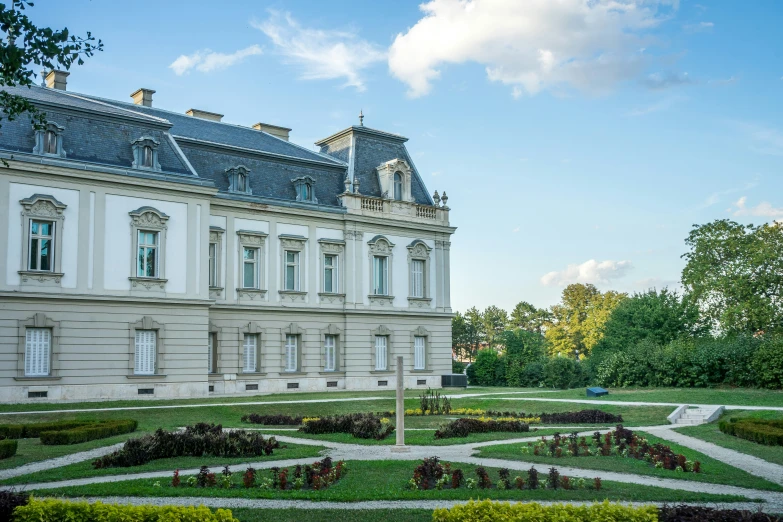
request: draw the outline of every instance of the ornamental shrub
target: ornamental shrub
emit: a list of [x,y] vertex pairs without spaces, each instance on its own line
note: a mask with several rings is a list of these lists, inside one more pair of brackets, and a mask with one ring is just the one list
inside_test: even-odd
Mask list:
[[783,388],[783,336],[765,336],[758,349],[753,355],[750,365],[752,372],[755,376],[756,385],[764,388],[775,389],[779,389]]
[[452,360],[452,373],[455,374],[461,374],[465,372],[466,364],[460,361],[454,360]]
[[383,440],[394,431],[394,425],[382,423],[382,418],[370,413],[357,413],[344,415],[330,416],[309,420],[298,430],[304,433],[313,434],[342,433],[348,433],[357,438]]
[[469,384],[479,386],[506,386],[506,381],[496,379],[496,367],[503,362],[496,351],[492,349],[483,349],[478,351],[475,362],[470,366],[468,374]]
[[25,505],[29,502],[30,495],[24,492],[12,490],[2,490],[0,493],[0,521],[6,521],[11,520],[11,516],[15,508]]
[[13,522],[60,522],[66,520],[84,522],[145,522],[149,521],[168,522],[240,522],[232,516],[231,510],[219,509],[214,512],[205,506],[154,506],[148,505],[136,506],[112,504],[77,502],[58,500],[42,500],[32,499],[28,504],[15,508]]
[[137,421],[133,420],[115,420],[102,422],[92,423],[71,429],[67,429],[54,431],[41,431],[39,436],[42,444],[47,445],[59,445],[74,444],[94,440],[106,438],[116,435],[130,433],[136,430],[137,426]]
[[5,459],[15,455],[17,451],[17,440],[7,439],[5,440],[0,440],[0,459]]
[[753,418],[734,418],[727,420],[721,420],[718,425],[720,430],[727,434],[755,442],[760,444],[769,445],[783,446],[783,420],[769,420]]
[[663,506],[659,511],[658,518],[659,522],[680,522],[684,521],[693,522],[783,522],[783,517],[768,514],[756,511],[757,512],[730,509],[724,510],[698,506],[679,505],[681,506]]
[[302,424],[303,418],[302,416],[274,415],[261,415],[253,413],[252,414],[241,416],[241,422],[266,425],[294,425],[294,426]]
[[571,522],[589,522],[619,520],[626,522],[658,522],[658,510],[655,506],[632,507],[606,502],[599,504],[595,504],[584,506],[575,506],[568,504],[555,504],[544,506],[537,503],[521,503],[495,502],[487,500],[478,502],[471,500],[466,504],[458,505],[448,509],[442,508],[436,509],[433,514],[433,522],[470,522],[480,520],[490,520],[500,522],[557,522],[567,520]]
[[25,424],[14,424],[0,425],[0,436],[9,439],[34,438],[38,438],[43,431],[49,431],[68,430],[92,424],[95,421],[59,421],[52,422]]
[[543,385],[550,388],[565,389],[580,387],[587,385],[589,380],[589,375],[587,367],[582,363],[574,359],[567,357],[553,357],[546,360],[544,372],[544,378]]
[[466,437],[472,433],[509,432],[528,432],[530,428],[528,424],[520,421],[512,421],[482,420],[470,418],[459,418],[452,422],[442,426],[435,432],[435,439],[459,437]]

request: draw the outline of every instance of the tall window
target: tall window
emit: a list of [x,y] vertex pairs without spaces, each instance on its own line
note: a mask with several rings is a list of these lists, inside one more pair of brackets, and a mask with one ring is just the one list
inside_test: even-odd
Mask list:
[[28,261],[29,259],[29,270],[34,271],[52,271],[54,266],[53,257],[54,223],[49,221],[30,220],[30,239]]
[[258,334],[245,334],[243,344],[243,372],[248,373],[255,373],[258,369],[258,355],[257,350],[258,338]]
[[421,298],[425,297],[425,260],[415,259],[411,261],[411,283],[412,297],[417,297]]
[[149,145],[145,145],[142,150],[142,166],[146,168],[153,168],[153,149]]
[[40,376],[48,376],[50,372],[51,340],[51,330],[47,328],[27,328],[25,342],[25,376],[33,377]]
[[426,338],[422,336],[414,336],[414,370],[424,370],[426,367]]
[[389,295],[388,280],[388,257],[384,256],[373,256],[373,295]]
[[208,334],[208,373],[217,373],[217,369],[216,365],[217,359],[217,333],[212,332]]
[[302,199],[306,201],[310,201],[312,198],[312,188],[310,184],[306,183],[302,185]]
[[387,368],[388,337],[384,336],[376,336],[375,339],[376,363],[375,368],[377,370],[386,370]]
[[137,277],[148,277],[153,278],[158,276],[158,232],[138,230],[138,254]]
[[324,348],[324,371],[336,371],[336,345],[337,335],[325,335]]
[[258,288],[258,259],[259,249],[244,247],[243,250],[243,279],[242,284],[243,288]]
[[236,191],[241,192],[246,192],[247,190],[247,186],[246,175],[242,173],[238,173],[236,176],[236,185],[237,183]]
[[297,371],[298,353],[297,355],[298,345],[298,336],[288,334],[286,335],[285,350],[285,371],[289,372],[293,372]]
[[57,143],[58,137],[55,131],[51,130],[47,130],[44,135],[44,152],[48,154],[57,154],[58,152]]
[[151,375],[155,373],[155,366],[157,338],[157,332],[154,330],[136,330],[135,335],[135,358],[134,373],[140,375]]
[[218,287],[217,262],[217,256],[218,254],[217,249],[217,243],[209,243],[209,287]]
[[324,257],[324,278],[323,289],[324,293],[336,293],[339,291],[338,286],[338,259],[336,255],[326,254]]
[[393,180],[393,192],[394,192],[393,196],[394,200],[402,201],[402,189],[403,185],[402,174],[399,172],[395,172]]
[[285,290],[294,291],[300,291],[300,264],[299,266],[300,253],[296,251],[285,251]]

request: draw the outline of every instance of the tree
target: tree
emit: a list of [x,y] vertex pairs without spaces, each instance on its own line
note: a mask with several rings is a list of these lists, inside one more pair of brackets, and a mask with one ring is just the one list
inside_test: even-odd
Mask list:
[[[35,5],[27,0],[13,0],[9,5],[0,3],[0,29],[5,34],[0,45],[0,86],[23,86],[30,87],[35,82],[36,72],[29,67],[33,65],[46,70],[59,69],[69,69],[75,63],[82,66],[84,57],[92,57],[94,52],[103,50],[103,44],[88,32],[86,37],[71,36],[67,28],[60,30],[37,27],[25,13],[26,8]],[[41,112],[23,96],[12,94],[3,90],[0,94],[0,110],[8,121],[12,121],[25,112],[29,113],[35,128],[41,128],[46,124],[45,114]]]
[[471,361],[475,358],[481,344],[486,339],[486,334],[484,329],[483,316],[474,306],[466,311],[464,315],[465,323],[465,340],[468,347],[468,355]]
[[686,290],[686,300],[697,305],[712,329],[726,333],[746,332],[751,333],[783,327],[783,225],[776,223],[757,226],[740,224],[730,220],[722,219],[703,225],[695,225],[685,242],[690,251],[681,256],[687,261],[682,273],[682,282]]
[[509,321],[509,327],[513,329],[520,329],[541,334],[543,333],[544,326],[552,320],[551,313],[545,309],[538,309],[533,305],[525,301],[521,301],[515,307],[511,314]]
[[508,316],[506,311],[493,305],[486,308],[482,314],[483,328],[486,336],[486,340],[490,347],[495,346],[500,335],[505,331],[508,320]]

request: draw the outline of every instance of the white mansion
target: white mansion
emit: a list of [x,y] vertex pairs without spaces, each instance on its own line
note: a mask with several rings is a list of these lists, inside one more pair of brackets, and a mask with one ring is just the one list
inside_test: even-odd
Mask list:
[[288,390],[381,389],[394,386],[395,356],[403,355],[406,387],[440,387],[442,374],[451,373],[450,236],[448,198],[429,195],[404,145],[406,138],[358,124],[317,142],[318,153],[288,142],[289,129],[261,123],[248,127],[222,123],[220,114],[193,109],[182,115],[152,107],[152,90],[138,89],[127,103],[66,91],[66,72],[50,72],[45,87],[3,89],[26,97],[47,114],[45,129],[34,129],[28,116],[0,123],[0,189],[0,267],[0,401],[77,400],[143,397],[202,397],[211,394],[248,394]]

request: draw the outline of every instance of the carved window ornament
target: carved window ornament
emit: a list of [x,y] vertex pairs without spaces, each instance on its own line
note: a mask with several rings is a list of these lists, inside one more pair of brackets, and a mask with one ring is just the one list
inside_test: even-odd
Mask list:
[[239,263],[237,292],[240,299],[263,300],[267,294],[265,278],[265,246],[267,234],[259,231],[239,230],[237,234],[238,256]]
[[409,164],[404,160],[397,158],[384,163],[376,168],[383,198],[406,202],[413,202],[411,187],[411,183],[413,171]]
[[239,194],[252,195],[252,191],[250,185],[248,176],[250,171],[244,165],[239,165],[239,166],[228,168],[225,172],[228,178],[229,184],[229,192]]
[[428,307],[431,301],[430,294],[430,254],[432,250],[424,241],[417,239],[412,242],[407,246],[408,252],[409,280],[409,306],[420,307]]
[[[27,319],[18,321],[17,375],[14,380],[46,380],[61,379],[58,375],[59,369],[59,353],[60,321],[54,321],[43,313],[37,313]],[[31,361],[26,359],[35,348],[34,344],[36,340],[48,342],[48,352],[43,354],[49,358],[45,361]],[[39,369],[44,368],[48,369],[47,375],[26,376],[33,362]],[[36,352],[40,355],[43,351],[39,350]]]
[[393,307],[394,297],[392,291],[393,287],[392,274],[393,252],[394,244],[384,236],[380,235],[375,235],[368,243],[370,273],[369,290],[370,288],[369,300],[371,304],[375,305]]
[[62,256],[64,221],[64,212],[67,206],[51,195],[39,194],[34,194],[28,198],[20,200],[23,232],[22,259],[20,274],[22,284],[30,284],[48,286],[60,284],[63,276],[61,265]]
[[160,142],[154,138],[147,136],[143,136],[131,142],[133,153],[133,159],[132,168],[145,170],[160,171],[161,167],[158,160],[158,149]]
[[166,241],[167,223],[169,216],[153,207],[144,206],[128,213],[131,218],[132,249],[131,254],[131,274],[130,279],[133,290],[163,291],[167,280],[165,277]]
[[66,154],[63,145],[63,133],[65,128],[52,121],[48,121],[42,129],[35,129],[35,145],[33,150],[33,154],[47,156],[65,158]]
[[[239,328],[238,345],[238,373],[241,374],[265,375],[262,368],[262,351],[264,335],[264,330],[255,322],[250,322]],[[248,356],[252,359],[248,361]],[[248,342],[249,338],[252,341]]]
[[223,297],[223,263],[222,248],[224,231],[221,227],[210,226],[209,236],[208,257],[208,266],[209,274],[208,278],[210,299],[217,299]]
[[[129,324],[129,369],[128,378],[156,378],[165,377],[165,357],[164,359],[165,348],[166,330],[164,325],[155,321],[151,316],[144,316],[139,321]],[[146,332],[155,332],[152,338],[155,342],[153,363],[154,367],[152,373],[140,373],[136,372],[137,366],[137,339],[143,340]]]
[[314,185],[316,180],[310,176],[303,176],[291,180],[294,185],[296,193],[296,201],[302,202],[319,203],[314,193]]
[[345,241],[341,240],[323,238],[318,240],[320,251],[321,275],[320,290],[319,295],[322,302],[332,303],[339,302],[341,305],[344,301],[344,292],[342,286],[344,279],[344,263]]

